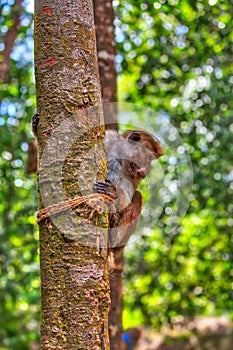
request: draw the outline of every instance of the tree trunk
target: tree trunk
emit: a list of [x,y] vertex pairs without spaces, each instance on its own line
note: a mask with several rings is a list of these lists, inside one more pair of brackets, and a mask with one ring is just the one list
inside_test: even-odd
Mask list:
[[115,60],[116,56],[116,46],[114,32],[114,12],[112,4],[112,0],[94,0],[94,12],[95,18],[96,36],[98,57],[100,78],[101,84],[103,108],[104,110],[105,127],[111,129],[118,130],[117,121],[117,117],[116,104],[112,102],[116,102],[116,79],[117,75],[116,70],[116,64]]
[[[75,0],[71,2],[50,0],[35,1],[35,63],[37,94],[37,111],[40,115],[38,130],[39,179],[39,208],[47,207],[68,198],[73,197],[87,191],[91,192],[95,176],[91,165],[96,164],[99,181],[105,179],[107,165],[103,147],[96,147],[98,140],[103,140],[103,118],[101,108],[89,110],[90,106],[100,105],[101,101],[100,85],[98,72],[92,0]],[[107,215],[99,215],[87,205],[78,208],[77,214],[68,210],[40,222],[40,240],[42,316],[41,323],[41,350],[54,349],[109,349],[107,317],[109,305],[109,289],[107,273],[107,252],[106,248],[107,232]]]
[[[117,115],[116,104],[112,103],[116,101],[116,77],[117,77],[115,60],[116,56],[116,47],[114,33],[114,12],[112,4],[112,0],[94,0],[94,9],[98,58],[102,92],[102,100],[104,103],[104,110],[105,124],[106,128],[118,130],[117,121]],[[109,313],[109,333],[111,350],[116,350],[123,349],[122,338],[122,312],[123,302],[122,298],[123,280],[123,267],[124,263],[123,256],[123,252],[116,254],[113,252],[109,258],[109,279],[110,285],[111,305]]]

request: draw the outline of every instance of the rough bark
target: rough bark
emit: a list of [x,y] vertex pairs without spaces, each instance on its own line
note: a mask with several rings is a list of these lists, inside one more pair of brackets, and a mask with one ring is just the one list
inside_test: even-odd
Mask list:
[[28,143],[28,152],[27,169],[27,173],[30,174],[35,173],[37,170],[37,141],[32,141]]
[[114,12],[112,2],[112,0],[94,0],[94,12],[95,18],[96,36],[98,57],[100,77],[101,82],[102,100],[103,103],[109,105],[104,105],[104,112],[105,124],[106,128],[118,130],[117,121],[116,104],[112,103],[116,101],[116,75],[117,77],[115,60],[116,56],[116,46],[114,32]]
[[[103,140],[103,126],[96,129],[96,125],[102,124],[103,120],[101,109],[91,110],[86,108],[101,103],[101,95],[98,71],[93,14],[93,5],[91,0],[58,1],[53,0],[35,1],[35,64],[37,95],[37,111],[40,115],[38,130],[39,184],[39,209],[48,205],[43,202],[47,189],[50,199],[56,198],[60,183],[57,179],[57,169],[62,168],[61,180],[64,198],[81,195],[83,191],[92,190],[93,182],[93,172],[90,163],[96,163],[99,180],[106,178],[106,161],[103,147],[96,146],[99,139]],[[60,349],[109,349],[107,317],[109,305],[109,289],[107,271],[107,249],[106,251],[107,223],[106,216],[95,214],[92,207],[84,206],[69,217],[67,213],[52,219],[47,219],[40,223],[40,240],[42,316],[41,321],[41,350]],[[68,148],[65,161],[62,154],[65,139],[72,147]],[[54,131],[64,122],[60,135]],[[76,130],[84,130],[77,139]],[[94,156],[90,157],[89,151],[95,149]],[[46,149],[49,157],[44,156]],[[63,230],[58,225],[53,223],[60,223]],[[84,182],[87,188],[82,188]],[[102,229],[96,227],[101,225]]]
[[8,80],[10,68],[10,56],[17,34],[20,23],[20,12],[22,0],[15,0],[15,2],[12,9],[13,13],[12,21],[12,25],[7,32],[4,41],[4,49],[1,54],[0,71],[0,81],[3,82],[7,82]]

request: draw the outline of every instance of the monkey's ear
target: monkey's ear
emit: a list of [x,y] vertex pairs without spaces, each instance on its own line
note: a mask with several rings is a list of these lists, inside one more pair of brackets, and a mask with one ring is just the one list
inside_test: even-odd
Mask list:
[[129,134],[128,139],[130,143],[130,141],[139,142],[141,139],[141,137],[139,133],[135,131],[133,131]]

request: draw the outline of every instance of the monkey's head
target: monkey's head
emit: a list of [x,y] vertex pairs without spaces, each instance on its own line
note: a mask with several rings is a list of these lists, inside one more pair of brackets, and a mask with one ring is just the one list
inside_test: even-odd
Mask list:
[[163,150],[158,140],[156,140],[153,136],[146,132],[139,130],[130,130],[125,132],[121,136],[125,139],[127,139],[130,145],[129,152],[129,160],[127,160],[128,166],[128,170],[132,178],[134,178],[138,185],[141,180],[147,176],[150,170],[151,162],[164,154]]

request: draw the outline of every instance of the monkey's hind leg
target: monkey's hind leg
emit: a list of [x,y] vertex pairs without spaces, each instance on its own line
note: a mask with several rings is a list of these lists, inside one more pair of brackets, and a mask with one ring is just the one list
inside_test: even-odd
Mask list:
[[130,204],[125,208],[123,212],[118,213],[110,215],[109,232],[109,239],[110,247],[114,251],[119,251],[123,249],[129,240],[131,236],[136,229],[140,215],[142,206],[142,196],[140,192],[136,191]]

